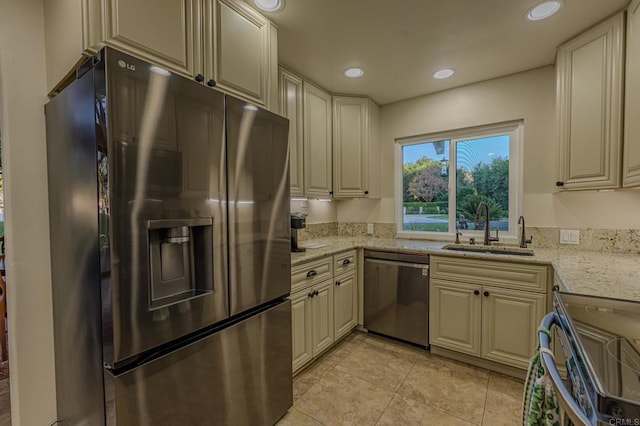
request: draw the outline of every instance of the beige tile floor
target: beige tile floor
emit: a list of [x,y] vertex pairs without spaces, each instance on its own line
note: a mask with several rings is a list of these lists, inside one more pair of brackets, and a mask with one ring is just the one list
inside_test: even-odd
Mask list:
[[[445,359],[416,348],[389,340],[355,332],[294,378],[294,405],[277,426],[334,425],[443,425],[514,426],[520,424],[522,381],[506,376]],[[9,380],[1,380],[0,385],[0,426],[10,425]]]
[[9,379],[0,380],[0,426],[7,426],[11,425],[10,399],[9,394]]
[[358,332],[354,332],[338,345],[294,378],[294,405],[280,421],[277,426],[332,425],[456,425],[513,426],[521,424],[521,402],[523,382],[507,376],[435,356],[424,350],[390,340]]

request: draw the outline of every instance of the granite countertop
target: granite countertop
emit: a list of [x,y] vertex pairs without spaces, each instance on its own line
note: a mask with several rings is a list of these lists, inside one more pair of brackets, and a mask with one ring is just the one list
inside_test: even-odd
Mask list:
[[609,253],[560,248],[558,249],[536,248],[533,256],[524,256],[450,251],[442,248],[447,242],[398,239],[387,239],[360,237],[328,237],[300,243],[303,247],[308,246],[327,245],[317,248],[308,248],[304,253],[292,253],[292,265],[296,265],[329,255],[356,248],[369,248],[411,253],[423,253],[456,257],[466,257],[535,264],[552,265],[562,290],[574,293],[636,301],[640,302],[640,254],[631,254]]

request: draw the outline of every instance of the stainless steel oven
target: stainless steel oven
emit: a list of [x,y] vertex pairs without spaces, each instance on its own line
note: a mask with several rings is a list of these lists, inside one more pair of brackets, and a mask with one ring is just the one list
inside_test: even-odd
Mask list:
[[[565,417],[565,424],[586,425],[640,425],[640,303],[636,302],[566,293],[556,291],[554,297],[554,310],[543,319],[542,327],[550,329],[555,326],[566,369],[566,380],[562,379],[556,360],[549,352],[541,351],[541,359],[547,373],[551,377]],[[538,332],[541,348],[551,348],[551,339],[543,332]],[[557,357],[561,351],[555,350]]]

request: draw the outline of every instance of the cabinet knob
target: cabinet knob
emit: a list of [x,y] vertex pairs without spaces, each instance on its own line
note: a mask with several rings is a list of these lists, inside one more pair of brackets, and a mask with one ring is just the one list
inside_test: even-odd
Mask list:
[[309,294],[308,292],[308,297],[310,298],[314,297],[314,292],[310,292]]
[[315,297],[316,296],[319,294],[318,290],[316,290],[313,292]]
[[343,266],[349,265],[352,262],[348,259],[344,259],[344,261],[342,263]]
[[317,272],[314,270],[310,270],[306,275],[307,278],[309,278],[317,275]]
[[560,181],[557,181],[556,184],[557,187],[561,187],[564,186],[564,182]]
[[478,290],[474,290],[474,295],[476,295],[476,296],[480,294],[480,291]]
[[336,286],[340,286],[341,282],[340,281],[336,281],[335,285],[336,283]]
[[215,80],[211,79],[207,81],[207,86],[211,87],[215,87],[217,83],[216,82]]
[[204,76],[202,74],[198,74],[195,76],[195,80],[200,83],[202,83],[204,80]]
[[333,191],[331,191],[330,190],[329,195],[333,195]]
[[489,292],[487,291],[486,291],[483,293],[485,297],[488,297],[489,296]]
[[369,191],[364,191],[364,194],[367,195],[369,194]]

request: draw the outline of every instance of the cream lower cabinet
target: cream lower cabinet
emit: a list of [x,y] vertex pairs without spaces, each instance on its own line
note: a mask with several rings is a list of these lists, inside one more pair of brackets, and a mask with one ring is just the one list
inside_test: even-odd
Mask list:
[[292,305],[292,344],[293,372],[295,373],[334,344],[336,340],[350,333],[357,326],[357,277],[356,250],[345,252],[292,267],[292,293],[290,297]]
[[536,330],[546,311],[546,286],[548,269],[544,266],[431,256],[430,305],[430,345],[470,355],[509,366],[526,369],[536,347]]
[[329,280],[295,293],[290,297],[292,305],[292,315],[293,371],[296,371],[335,342],[333,314],[334,307],[333,300],[333,282]]
[[334,330],[335,338],[337,339],[351,332],[357,324],[357,285],[356,272],[342,275],[335,278],[334,298]]
[[306,291],[301,291],[291,296],[292,315],[293,353],[293,371],[295,371],[310,361],[313,357],[312,324],[311,298]]

